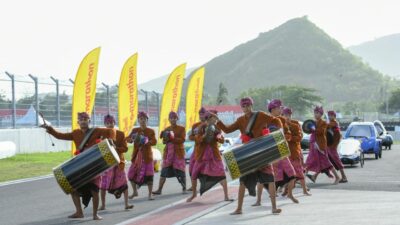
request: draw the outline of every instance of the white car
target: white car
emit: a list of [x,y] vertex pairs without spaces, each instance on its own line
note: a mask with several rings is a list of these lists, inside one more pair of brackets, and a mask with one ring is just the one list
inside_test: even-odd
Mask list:
[[338,147],[338,152],[341,160],[343,164],[348,164],[352,165],[360,163],[361,167],[363,167],[364,163],[364,156],[362,152],[361,145],[360,141],[355,139],[342,139],[339,144]]

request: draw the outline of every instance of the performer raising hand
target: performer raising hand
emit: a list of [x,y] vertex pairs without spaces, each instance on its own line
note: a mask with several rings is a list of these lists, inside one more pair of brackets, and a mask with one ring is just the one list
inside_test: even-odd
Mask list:
[[[97,144],[98,140],[102,138],[108,138],[115,139],[115,135],[112,129],[102,128],[89,128],[90,120],[90,116],[85,112],[79,112],[78,115],[78,123],[80,128],[68,133],[60,133],[56,131],[53,127],[46,125],[41,125],[46,129],[48,133],[54,136],[55,138],[65,140],[70,140],[74,142],[77,147],[76,155],[81,153],[92,146]],[[100,220],[102,219],[97,213],[99,205],[99,195],[100,177],[96,177],[93,181],[88,183],[72,193],[71,196],[76,209],[75,213],[69,216],[69,218],[83,218],[84,216],[83,211],[81,205],[80,198],[81,196],[83,200],[83,204],[87,207],[89,203],[91,198],[93,197],[93,220]]]

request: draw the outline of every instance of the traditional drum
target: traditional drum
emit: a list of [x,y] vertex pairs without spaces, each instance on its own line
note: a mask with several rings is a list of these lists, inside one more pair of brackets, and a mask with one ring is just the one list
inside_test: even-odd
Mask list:
[[273,132],[268,135],[253,139],[247,143],[232,149],[231,151],[225,152],[223,153],[223,157],[232,179],[236,179],[242,176],[246,175],[266,166],[271,163],[280,159],[290,156],[290,151],[284,135],[282,131],[278,129],[278,131]]
[[117,165],[120,161],[118,154],[114,148],[111,140],[103,140],[103,141],[87,149],[82,153],[63,163],[57,167],[52,170],[56,179],[62,190],[67,194],[69,194],[81,187],[92,180],[103,172],[115,165]]

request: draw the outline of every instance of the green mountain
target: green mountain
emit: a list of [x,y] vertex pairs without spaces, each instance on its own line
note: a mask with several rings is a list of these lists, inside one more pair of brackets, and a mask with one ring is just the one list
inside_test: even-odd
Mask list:
[[206,71],[205,92],[214,96],[218,94],[218,88],[220,81],[226,86],[229,92],[229,98],[232,100],[238,97],[240,93],[251,88],[256,88],[281,85],[297,85],[316,89],[327,102],[342,102],[368,100],[379,100],[380,92],[385,83],[393,84],[389,77],[384,76],[364,63],[358,58],[342,47],[340,43],[332,38],[305,17],[293,19],[266,33],[262,33],[256,38],[238,46],[232,50],[211,60],[205,64]]
[[383,73],[396,78],[400,78],[400,34],[393,34],[376,39],[372,41],[366,42],[359,45],[349,47],[348,49],[354,54],[359,56],[367,63],[374,68],[378,70]]
[[[139,91],[141,89],[148,91],[154,91],[160,93],[162,93],[164,89],[165,84],[168,78],[169,74],[162,76],[143,83],[138,84]],[[186,69],[183,87],[183,90],[186,94],[186,87],[188,83],[189,79],[188,79],[191,74],[196,68],[189,68],[187,69]]]

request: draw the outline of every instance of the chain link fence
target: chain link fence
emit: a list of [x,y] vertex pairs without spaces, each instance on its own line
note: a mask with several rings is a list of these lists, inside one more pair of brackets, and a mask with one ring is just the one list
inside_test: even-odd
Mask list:
[[[34,127],[43,123],[43,118],[54,126],[59,127],[71,127],[72,102],[73,84],[73,80],[60,80],[55,77],[40,77],[33,75],[17,75],[6,72],[0,72],[0,129]],[[103,126],[103,117],[108,114],[114,115],[118,122],[118,86],[104,83],[98,83],[97,88],[95,102],[92,112],[92,126]],[[145,90],[141,89],[138,91],[139,111],[146,111],[149,116],[149,126],[158,126],[162,94],[151,90]],[[181,100],[180,107],[178,111],[179,117],[179,124],[184,125],[186,120],[185,109],[186,100],[184,95]],[[231,123],[240,115],[231,112],[220,112],[219,115],[224,122]],[[38,114],[42,113],[43,117]]]

